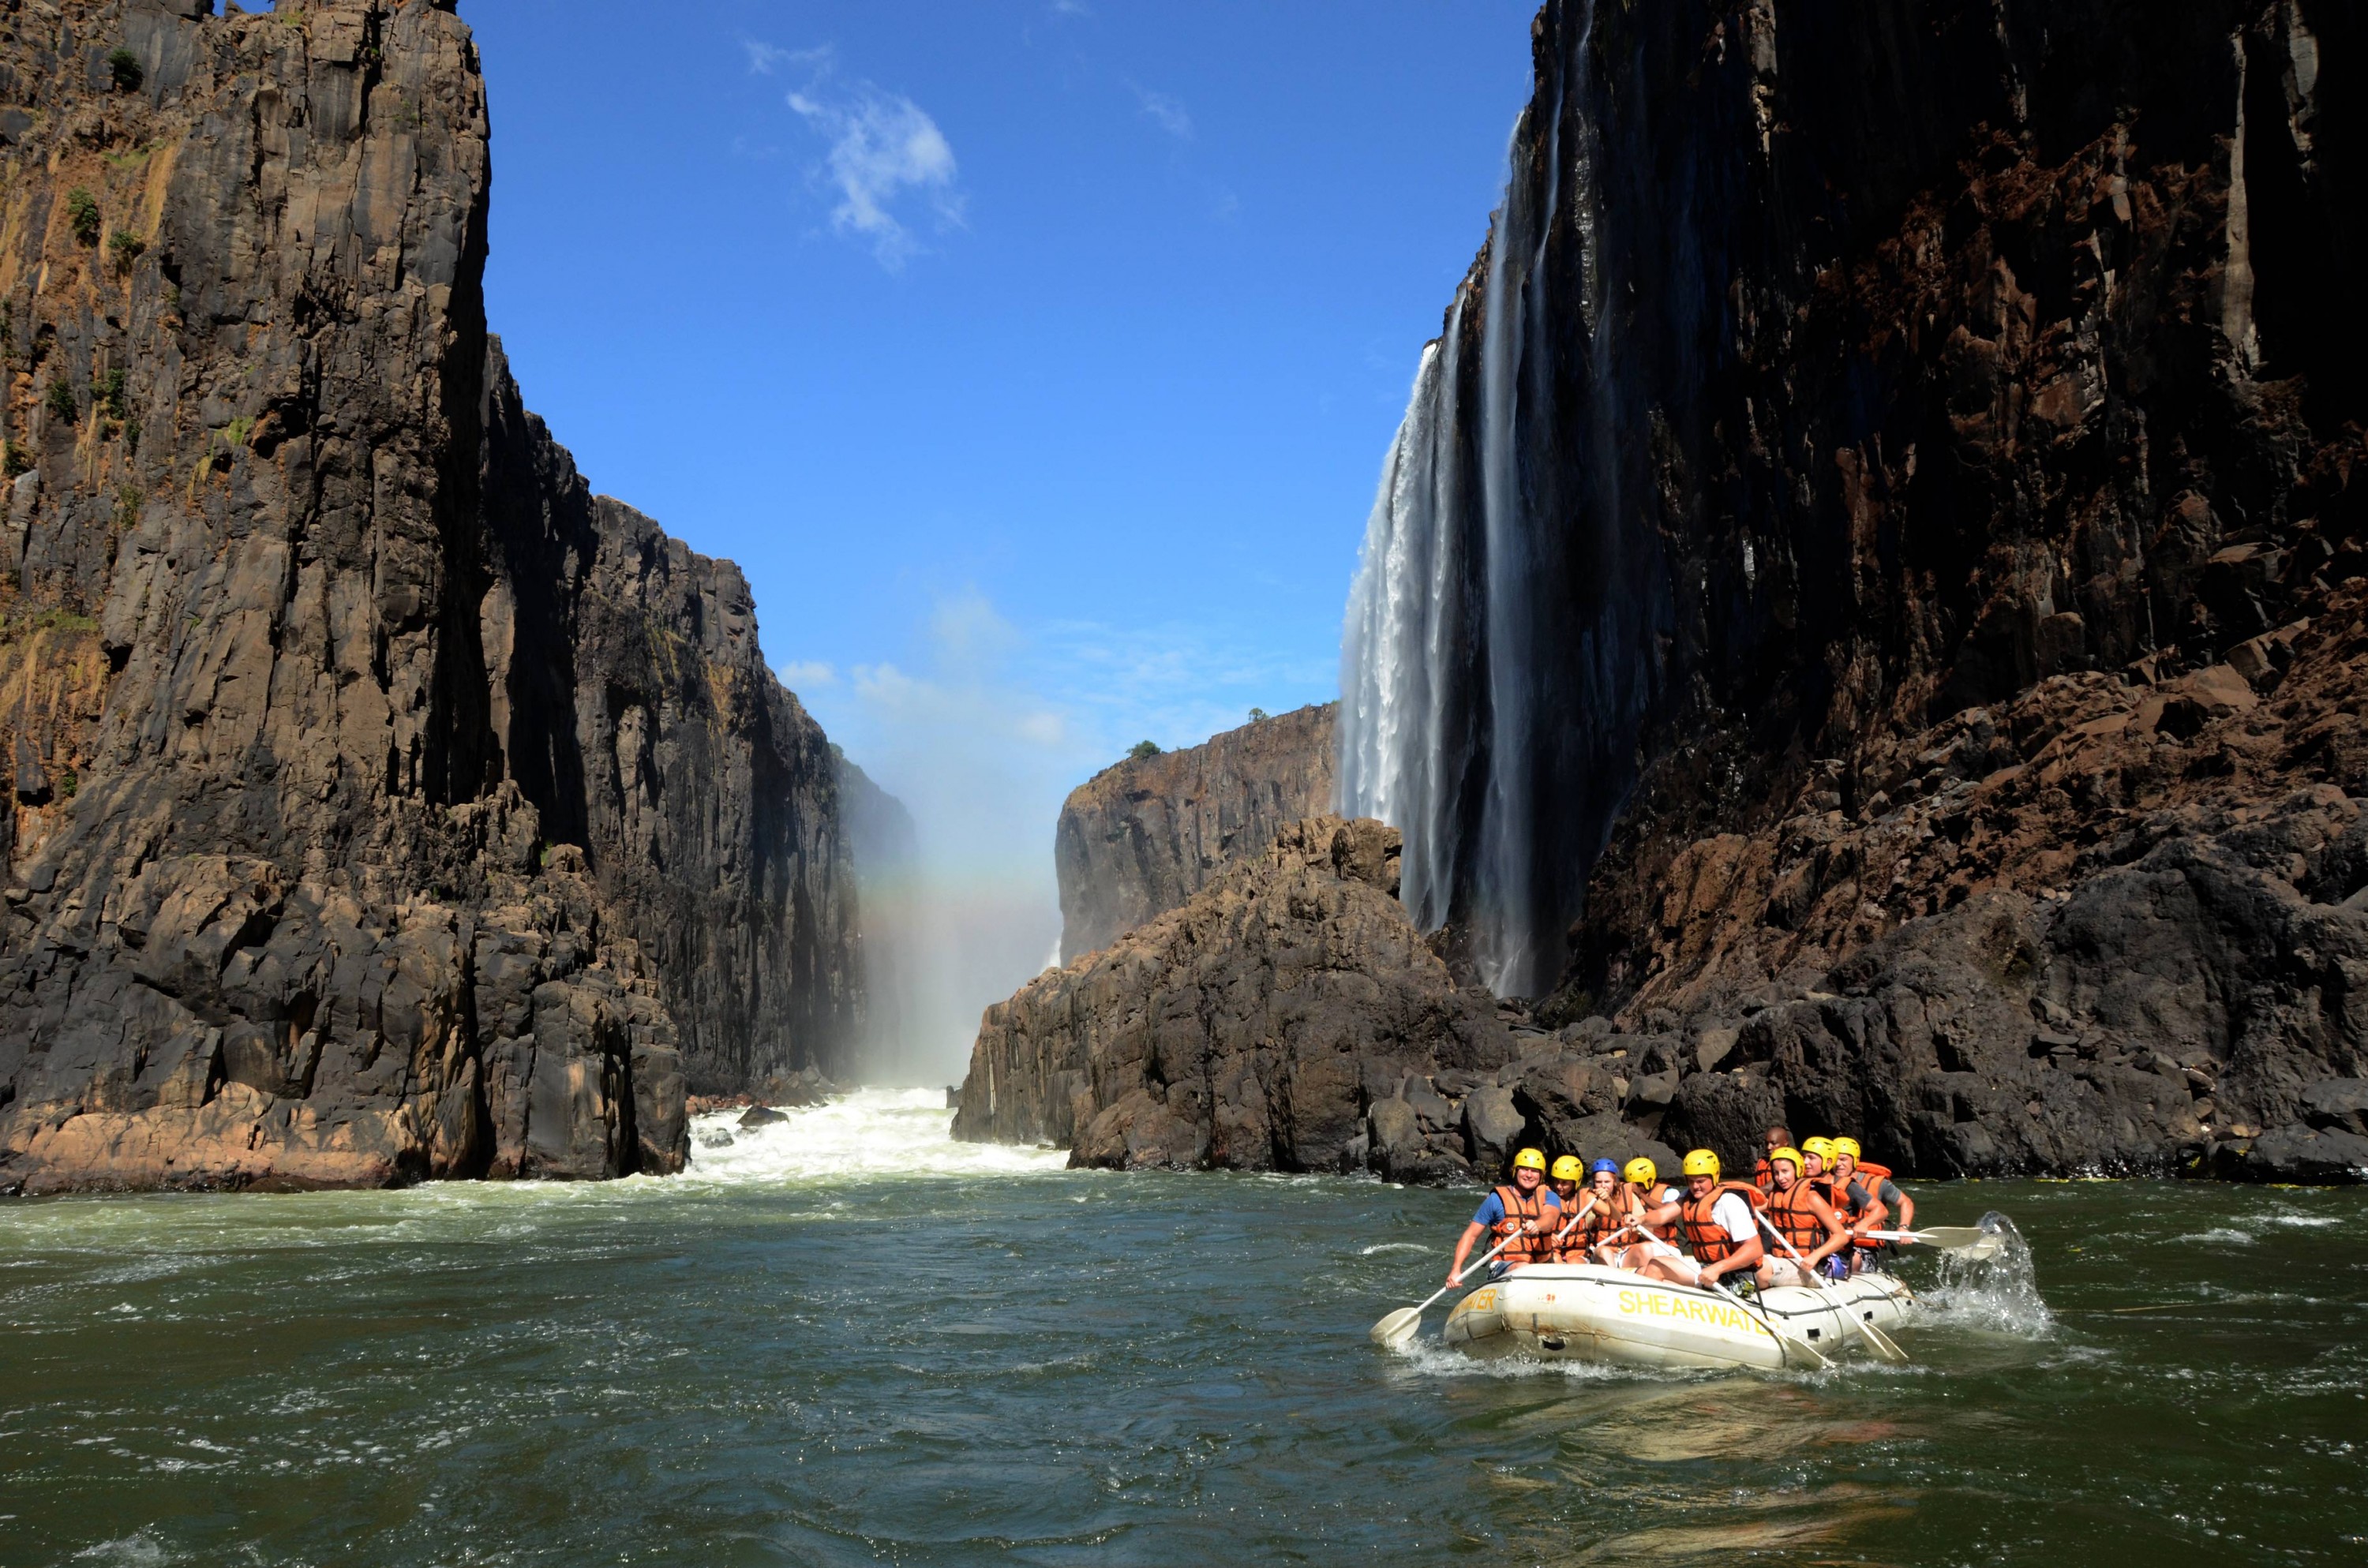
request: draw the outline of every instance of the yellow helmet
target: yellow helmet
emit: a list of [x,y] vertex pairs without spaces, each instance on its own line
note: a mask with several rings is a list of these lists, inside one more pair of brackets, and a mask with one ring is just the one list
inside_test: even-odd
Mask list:
[[1657,1170],[1653,1161],[1647,1158],[1639,1157],[1630,1161],[1623,1169],[1624,1179],[1633,1184],[1650,1185],[1657,1180]]
[[1705,1176],[1715,1178],[1721,1175],[1720,1162],[1715,1153],[1707,1149],[1696,1149],[1684,1155],[1682,1169],[1686,1176]]
[[1557,1158],[1553,1164],[1550,1174],[1554,1180],[1579,1180],[1583,1175],[1581,1163],[1577,1156],[1566,1154]]
[[1861,1147],[1856,1140],[1846,1137],[1831,1140],[1835,1154],[1839,1155],[1847,1155],[1855,1163],[1861,1159]]
[[1512,1164],[1515,1169],[1528,1168],[1544,1172],[1547,1164],[1544,1156],[1540,1150],[1533,1148],[1525,1148],[1519,1151],[1514,1157]]
[[1803,1168],[1804,1162],[1801,1152],[1790,1146],[1782,1146],[1770,1152],[1768,1158],[1771,1165],[1778,1161],[1790,1161],[1797,1173]]
[[1802,1142],[1799,1147],[1803,1153],[1816,1155],[1829,1163],[1833,1158],[1837,1148],[1833,1141],[1821,1136],[1814,1136]]

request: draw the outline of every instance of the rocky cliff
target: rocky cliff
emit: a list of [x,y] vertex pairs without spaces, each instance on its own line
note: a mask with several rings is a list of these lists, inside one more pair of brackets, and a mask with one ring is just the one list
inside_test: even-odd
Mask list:
[[0,818],[0,1183],[14,1187],[366,1184],[434,1176],[598,1176],[680,1165],[686,1085],[728,1093],[835,1057],[860,1013],[852,872],[826,739],[762,664],[746,582],[588,487],[523,404],[483,316],[489,131],[469,29],[430,0],[324,0],[277,15],[213,17],[211,0],[0,0],[0,353],[6,353],[9,524],[0,541],[0,740],[14,766],[14,799]]
[[1675,1032],[1670,1128],[1742,1153],[1753,1120],[1863,1127],[1874,1156],[1925,1173],[2185,1169],[2326,1175],[2368,1165],[2353,1092],[2368,1071],[2361,721],[2368,312],[2360,294],[2368,37],[2355,8],[2305,0],[1956,6],[1699,0],[1648,6],[1549,0],[1533,27],[1536,93],[1516,132],[1506,202],[1425,363],[1376,507],[1349,625],[1343,802],[1405,825],[1407,901],[1501,990],[1551,995],[1543,1023],[1609,1013],[1624,1028]]
[[1334,809],[1336,704],[1325,704],[1258,720],[1191,748],[1120,762],[1069,795],[1056,824],[1055,860],[1064,925],[1063,962],[1110,945],[1117,937],[1190,898],[1227,864],[1263,850],[1281,827]]
[[1398,901],[1401,835],[1375,821],[1317,817],[1285,825],[1261,849],[1222,869],[1190,899],[986,1010],[952,1127],[960,1140],[1066,1143],[1075,1165],[1374,1173],[1395,1180],[1437,1184],[1500,1179],[1511,1153],[1525,1142],[1625,1159],[1642,1153],[1673,1169],[1677,1156],[1654,1138],[1671,1101],[1681,1040],[1615,1033],[1603,1019],[1550,1036],[1476,986],[1460,985]]

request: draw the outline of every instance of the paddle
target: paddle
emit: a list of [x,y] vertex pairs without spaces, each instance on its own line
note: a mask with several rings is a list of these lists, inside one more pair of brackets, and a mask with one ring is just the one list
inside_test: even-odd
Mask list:
[[[1861,1319],[1853,1309],[1837,1303],[1835,1314],[1859,1335],[1880,1358],[1894,1364],[1907,1364],[1910,1358],[1881,1330]],[[1833,1282],[1827,1280],[1764,1215],[1755,1209],[1754,1216],[1770,1235],[1778,1242],[1808,1277],[1816,1289],[1828,1293],[1835,1289]]]
[[1804,1360],[1810,1370],[1823,1370],[1829,1365],[1828,1360],[1813,1346],[1779,1327],[1765,1311],[1754,1312],[1750,1303],[1738,1292],[1725,1289],[1721,1281],[1714,1280],[1703,1288],[1724,1295],[1736,1301],[1740,1308],[1761,1323],[1779,1343],[1781,1356],[1788,1366],[1790,1358],[1796,1355]]
[[1969,1253],[1975,1262],[1992,1256],[2003,1245],[2002,1238],[1996,1233],[1975,1227],[1932,1227],[1915,1231],[1869,1231],[1859,1233],[1861,1236],[1876,1240],[1906,1242],[1930,1245],[1943,1251]]
[[1520,1236],[1518,1231],[1507,1237],[1481,1257],[1466,1267],[1455,1282],[1444,1286],[1417,1305],[1395,1310],[1380,1320],[1369,1331],[1369,1340],[1395,1351],[1411,1339],[1418,1329],[1422,1312],[1444,1295],[1460,1285],[1463,1277],[1480,1268]]

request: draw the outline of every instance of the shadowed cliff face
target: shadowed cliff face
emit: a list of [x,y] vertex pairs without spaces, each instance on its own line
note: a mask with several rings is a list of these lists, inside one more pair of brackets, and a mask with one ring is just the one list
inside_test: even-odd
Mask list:
[[1064,922],[1062,961],[1107,947],[1120,935],[1189,899],[1227,864],[1263,851],[1283,826],[1333,809],[1337,703],[1305,707],[1216,735],[1201,745],[1115,765],[1070,793],[1056,824],[1055,859]]
[[[1751,1118],[1866,1120],[1877,1156],[1924,1169],[2156,1168],[2198,1161],[2262,1175],[2259,1133],[2352,1135],[2304,1101],[2310,1084],[2368,1074],[2368,1019],[2348,999],[2364,927],[2351,853],[2368,778],[2356,713],[2363,608],[2362,124],[2368,40],[2352,8],[2311,3],[1960,5],[1551,1],[1534,24],[1537,91],[1515,135],[1506,203],[1425,364],[1383,484],[1350,618],[1343,722],[1344,804],[1405,826],[1407,898],[1425,926],[1450,925],[1493,985],[1550,997],[1545,1024],[1606,1011],[1626,1025],[1716,1037],[1718,1066],[1672,1103],[1670,1125],[1741,1153]],[[2307,964],[2267,957],[2306,926]]]
[[596,1176],[680,1165],[685,1085],[729,1092],[834,1056],[855,1025],[854,898],[826,740],[762,664],[746,582],[588,487],[522,403],[482,316],[487,155],[484,96],[468,29],[443,6],[335,0],[284,16],[213,17],[203,0],[0,6],[0,300],[12,481],[0,593],[0,729],[17,772],[0,938],[0,1182],[25,1187],[370,1183],[445,1175]]

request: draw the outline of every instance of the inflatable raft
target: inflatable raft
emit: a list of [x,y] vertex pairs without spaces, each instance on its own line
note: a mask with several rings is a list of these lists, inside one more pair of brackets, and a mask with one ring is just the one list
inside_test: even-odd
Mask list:
[[1524,1267],[1472,1291],[1451,1311],[1442,1330],[1442,1341],[1479,1358],[1510,1355],[1657,1368],[1783,1368],[1787,1354],[1770,1324],[1827,1357],[1839,1356],[1858,1344],[1845,1313],[1887,1331],[1904,1320],[1914,1301],[1907,1285],[1887,1274],[1863,1273],[1827,1290],[1779,1287],[1744,1301],[1716,1290],[1645,1280],[1634,1273],[1600,1266],[1544,1264]]

